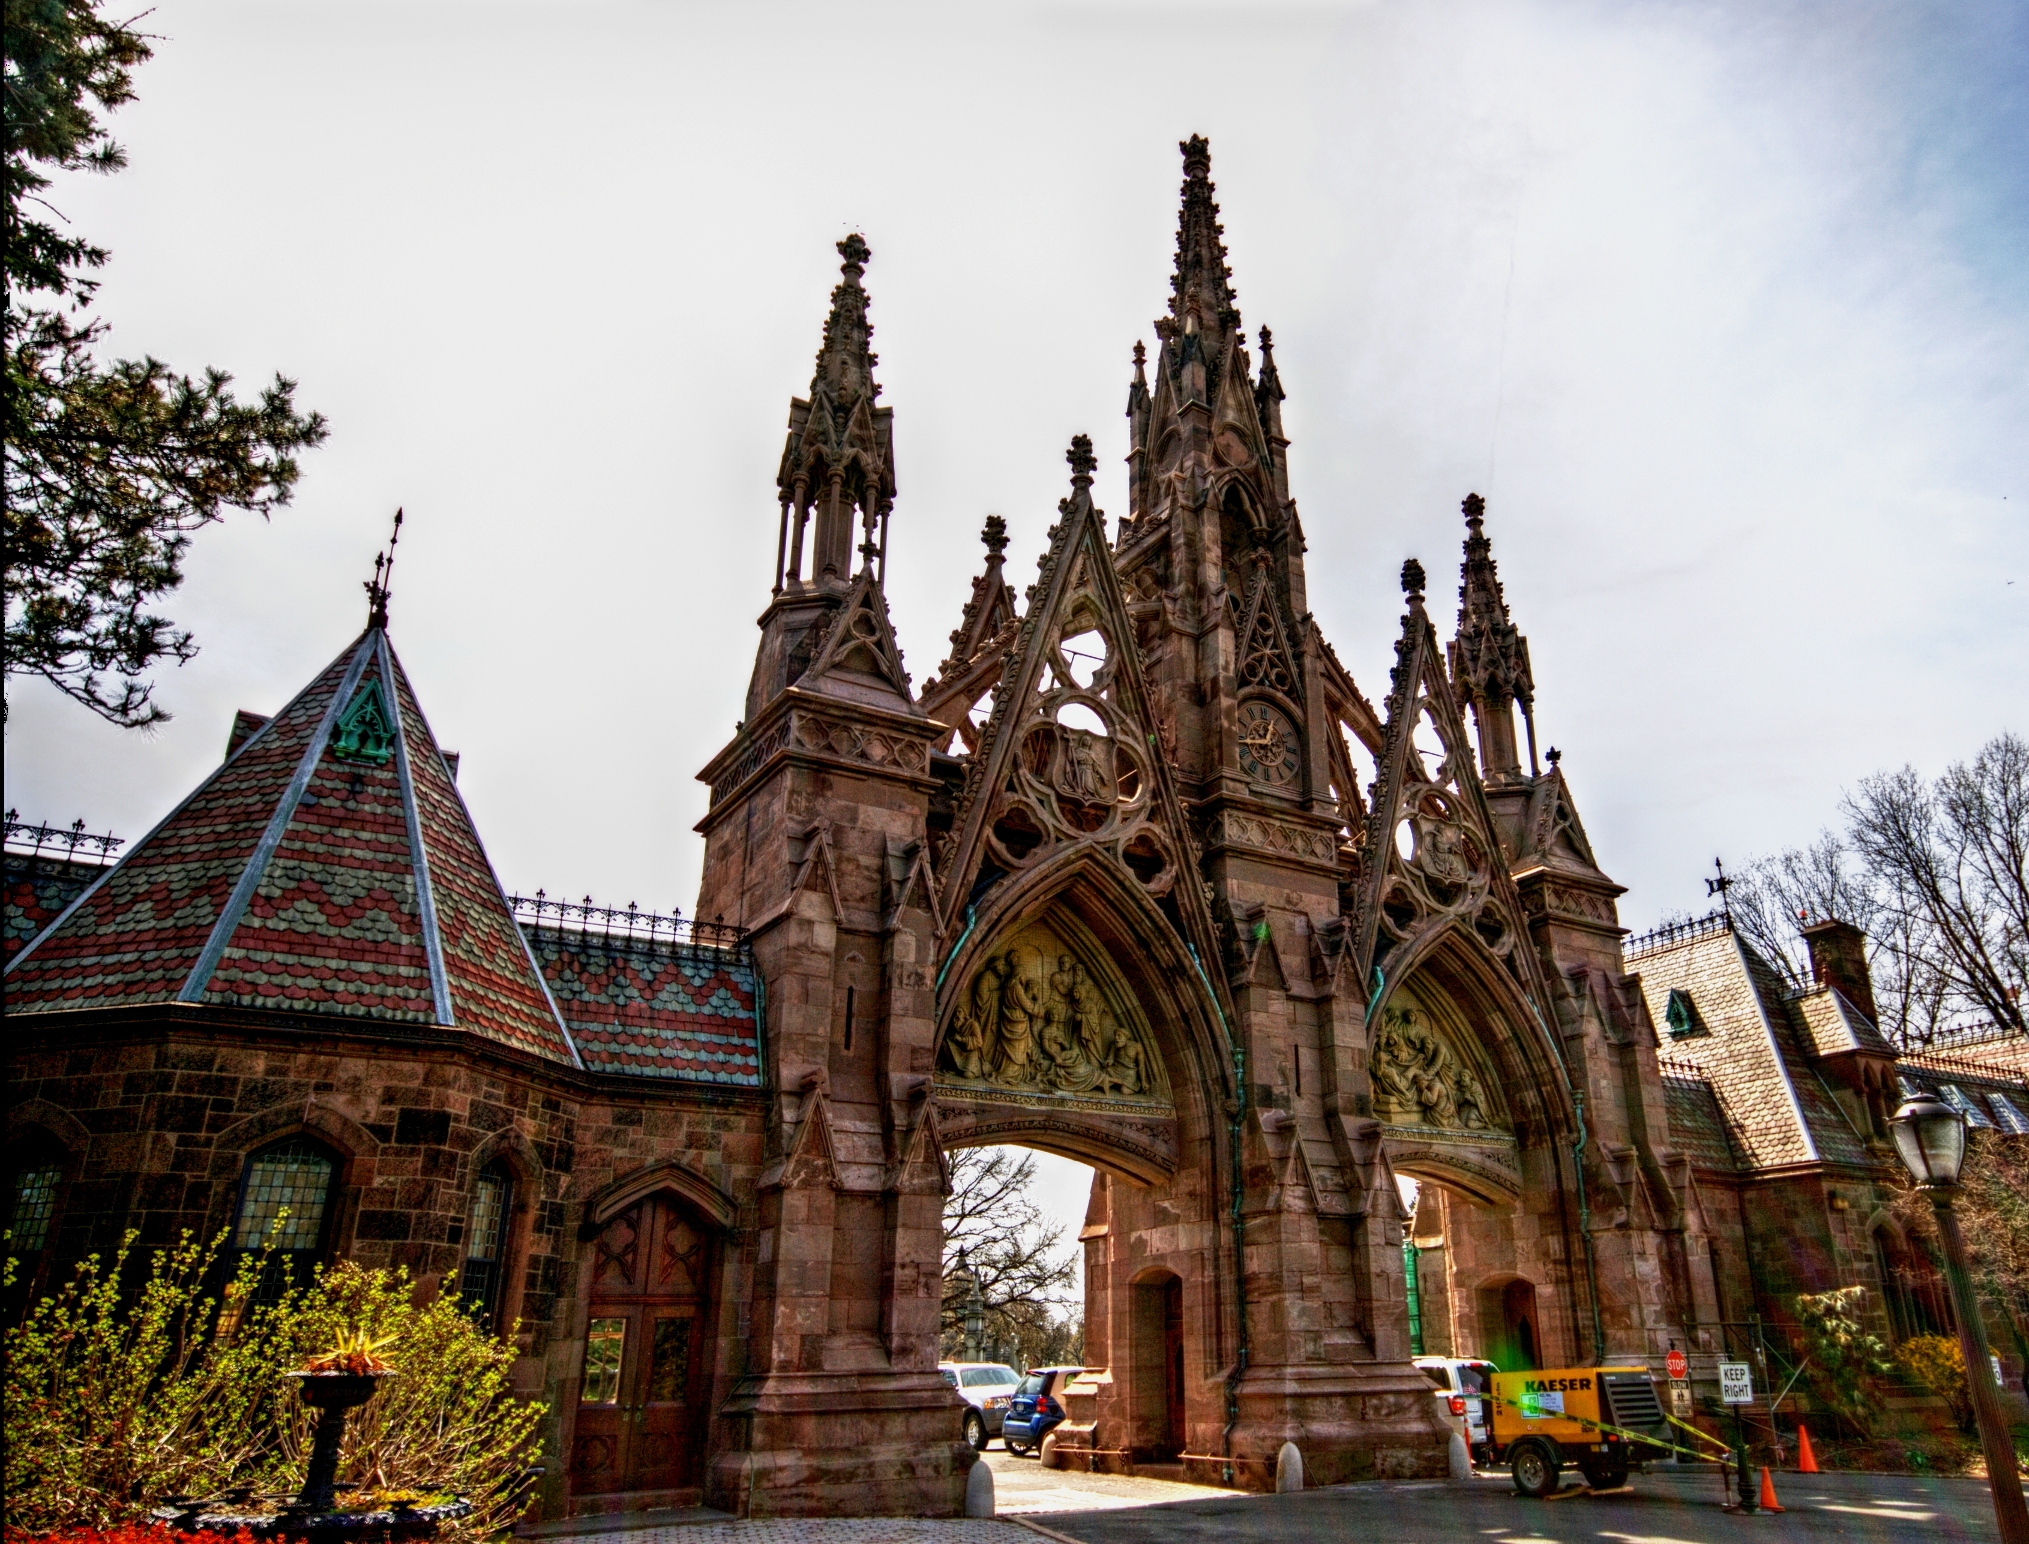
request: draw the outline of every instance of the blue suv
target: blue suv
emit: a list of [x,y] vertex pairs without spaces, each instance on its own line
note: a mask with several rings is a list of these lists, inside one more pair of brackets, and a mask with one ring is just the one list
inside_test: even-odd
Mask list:
[[1031,1370],[1014,1391],[1005,1416],[1001,1432],[1007,1451],[1018,1455],[1039,1452],[1043,1437],[1066,1418],[1066,1412],[1061,1396],[1062,1387],[1086,1369],[1078,1366],[1063,1366]]

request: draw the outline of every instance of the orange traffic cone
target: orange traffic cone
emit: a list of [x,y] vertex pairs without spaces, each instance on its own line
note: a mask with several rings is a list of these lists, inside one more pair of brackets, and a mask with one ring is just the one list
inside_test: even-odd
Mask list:
[[1762,1469],[1759,1505],[1763,1511],[1779,1513],[1787,1510],[1778,1503],[1769,1468],[1765,1464]]
[[1798,1473],[1814,1474],[1820,1472],[1811,1444],[1807,1426],[1799,1422],[1799,1452]]

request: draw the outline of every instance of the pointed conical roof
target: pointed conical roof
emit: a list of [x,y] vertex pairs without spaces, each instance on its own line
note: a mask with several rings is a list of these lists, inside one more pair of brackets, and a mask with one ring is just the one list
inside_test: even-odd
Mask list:
[[371,626],[6,967],[9,1014],[185,1003],[454,1028],[574,1066],[578,1056],[532,959],[432,733],[382,627]]

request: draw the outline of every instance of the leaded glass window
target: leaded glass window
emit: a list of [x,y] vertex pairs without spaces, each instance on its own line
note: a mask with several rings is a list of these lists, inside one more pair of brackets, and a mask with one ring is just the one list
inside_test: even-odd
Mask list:
[[43,1165],[23,1169],[16,1175],[9,1226],[11,1234],[8,1249],[16,1255],[27,1255],[39,1251],[45,1246],[54,1214],[57,1191],[61,1180],[61,1171],[56,1165]]
[[461,1295],[482,1321],[491,1324],[497,1311],[505,1266],[512,1191],[510,1176],[496,1165],[485,1170],[476,1178],[467,1234],[468,1243],[461,1283]]
[[580,1396],[581,1404],[613,1404],[618,1402],[622,1360],[627,1320],[621,1317],[593,1318],[589,1323]]
[[248,1161],[232,1246],[243,1253],[273,1249],[256,1296],[263,1301],[275,1301],[289,1280],[305,1281],[320,1249],[335,1166],[330,1156],[311,1140],[297,1136],[260,1151]]

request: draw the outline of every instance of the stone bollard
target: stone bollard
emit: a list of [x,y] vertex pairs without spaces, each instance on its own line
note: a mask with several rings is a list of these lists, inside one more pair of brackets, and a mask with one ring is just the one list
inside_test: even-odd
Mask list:
[[992,1518],[996,1516],[995,1484],[992,1470],[982,1455],[974,1462],[968,1475],[965,1497],[964,1515],[968,1518]]
[[1300,1449],[1292,1442],[1286,1441],[1279,1450],[1276,1461],[1275,1487],[1276,1493],[1301,1492],[1305,1487],[1303,1458]]
[[1454,1430],[1450,1435],[1449,1450],[1449,1475],[1452,1480],[1466,1480],[1471,1478],[1472,1472],[1469,1448],[1463,1436]]

